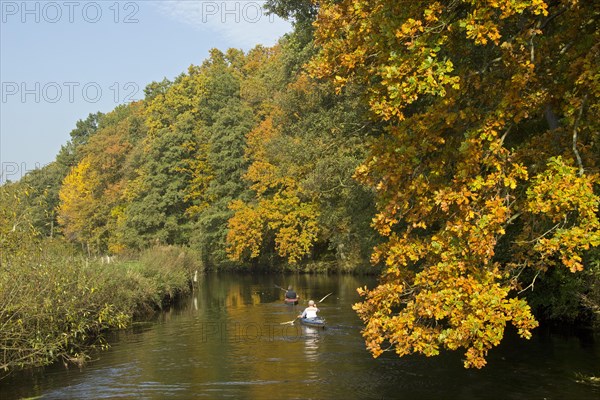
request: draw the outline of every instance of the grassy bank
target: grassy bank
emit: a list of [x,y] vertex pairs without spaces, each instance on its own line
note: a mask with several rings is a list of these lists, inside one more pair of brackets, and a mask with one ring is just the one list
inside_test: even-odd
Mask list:
[[109,263],[87,258],[72,251],[71,247],[59,241],[44,240],[32,248],[25,249],[18,247],[12,252],[3,252],[0,275],[0,376],[15,370],[49,364],[56,361],[84,363],[91,350],[107,347],[101,335],[103,331],[128,327],[134,319],[142,319],[171,302],[178,296],[190,290],[190,283],[194,272],[198,267],[195,256],[189,250],[175,247],[158,247],[145,251],[135,258]]

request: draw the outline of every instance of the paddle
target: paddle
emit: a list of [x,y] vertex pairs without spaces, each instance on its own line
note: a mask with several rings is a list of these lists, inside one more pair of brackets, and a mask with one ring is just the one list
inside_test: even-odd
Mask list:
[[285,321],[287,322],[280,323],[280,325],[288,324],[293,325],[295,321],[300,317],[298,315],[296,318],[290,321]]
[[334,293],[332,292],[330,293],[325,296],[320,300],[319,301],[318,303],[320,303],[326,299],[326,298],[332,294]]
[[275,287],[287,292],[287,290],[277,285],[274,285]]

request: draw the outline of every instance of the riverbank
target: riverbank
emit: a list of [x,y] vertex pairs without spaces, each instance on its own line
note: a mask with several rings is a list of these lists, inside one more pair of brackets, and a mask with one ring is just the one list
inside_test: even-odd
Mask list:
[[[110,330],[127,328],[134,321],[148,320],[159,310],[173,303],[177,298],[190,292],[195,274],[204,272],[199,255],[190,249],[173,246],[159,246],[126,257],[122,256],[107,263],[108,259],[86,257],[62,240],[43,239],[39,241],[12,240],[3,243],[14,244],[0,255],[0,373],[0,378],[17,370],[43,366],[60,361],[66,364],[84,364],[95,350],[108,348],[103,334]],[[284,264],[277,270],[243,268],[246,276],[266,275],[267,270],[274,280],[270,288],[293,283],[294,287],[310,286],[332,274],[359,276],[372,274],[373,267],[366,265],[345,269],[334,260],[316,262],[308,261],[293,268]],[[242,272],[239,270],[218,269],[220,277],[225,272]],[[315,293],[303,293],[302,298],[307,299]],[[333,288],[328,291],[338,293],[339,289]],[[299,286],[298,279],[307,280]]]
[[[375,359],[367,352],[361,332],[362,325],[351,305],[361,300],[355,288],[376,285],[377,277],[345,274],[242,274],[215,272],[201,275],[195,290],[153,318],[153,322],[107,334],[111,348],[100,353],[82,370],[52,366],[41,371],[17,373],[0,382],[0,398],[4,400],[29,398],[52,399],[188,399],[201,398],[280,399],[283,392],[287,398],[354,399],[393,399],[398,397],[398,388],[402,388],[402,396],[411,399],[441,399],[486,400],[491,397],[506,399],[596,399],[600,389],[592,385],[600,364],[599,338],[589,331],[575,330],[560,332],[544,327],[534,330],[531,340],[522,340],[514,329],[508,329],[502,343],[489,353],[489,363],[483,370],[464,370],[462,351],[445,351],[435,357],[413,355],[400,358],[390,351]],[[310,298],[318,300],[330,292],[334,292],[319,304],[320,315],[327,319],[328,329],[317,330],[298,324],[280,324],[295,318]],[[302,299],[298,306],[283,304],[283,291],[276,286],[292,285]]]
[[2,260],[0,279],[0,377],[16,370],[47,365],[56,362],[83,364],[89,357],[90,352],[107,347],[102,334],[109,329],[121,329],[130,325],[132,321],[147,318],[157,310],[173,302],[177,297],[190,291],[194,274],[199,268],[196,255],[188,249],[171,246],[156,247],[143,252],[136,258],[107,263],[105,259],[91,259],[73,251],[72,247],[59,240],[43,240],[33,253],[21,254]]

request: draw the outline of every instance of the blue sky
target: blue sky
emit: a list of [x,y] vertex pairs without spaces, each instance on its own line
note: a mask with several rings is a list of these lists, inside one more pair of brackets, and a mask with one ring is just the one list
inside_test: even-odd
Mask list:
[[232,47],[247,50],[258,44],[273,45],[279,37],[291,30],[290,24],[260,10],[264,1],[211,1],[201,0],[163,1],[81,1],[73,0],[45,1],[0,1],[0,162],[2,167],[0,180],[17,180],[27,171],[51,162],[63,144],[67,142],[77,120],[97,111],[108,112],[118,104],[143,97],[143,89],[149,82],[175,78],[192,64],[201,64],[211,48],[225,49]]

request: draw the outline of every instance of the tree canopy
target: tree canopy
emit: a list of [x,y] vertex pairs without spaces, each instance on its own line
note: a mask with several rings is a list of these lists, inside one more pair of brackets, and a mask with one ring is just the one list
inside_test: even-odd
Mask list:
[[[400,355],[415,353],[437,355],[441,349],[466,348],[466,367],[483,367],[488,350],[498,344],[509,321],[526,339],[537,324],[527,303],[519,294],[534,285],[536,275],[552,268],[566,268],[573,272],[581,270],[583,253],[600,243],[598,212],[598,129],[600,97],[598,7],[590,2],[496,1],[413,2],[344,0],[320,2],[315,34],[320,50],[309,66],[313,76],[330,79],[341,93],[350,85],[361,87],[374,119],[385,122],[384,133],[375,141],[365,162],[356,171],[356,178],[376,190],[377,211],[373,224],[385,241],[373,252],[372,261],[384,268],[379,287],[360,290],[366,299],[354,307],[367,325],[363,331],[369,350],[377,357],[388,345]],[[536,272],[531,282],[522,279],[530,269]]]
[[267,10],[294,21],[294,30],[272,47],[257,46],[249,51],[212,49],[207,59],[171,80],[149,83],[144,99],[80,120],[54,163],[30,174],[9,190],[21,185],[32,194],[15,206],[16,213],[26,215],[42,235],[62,237],[85,248],[88,255],[131,253],[160,244],[188,246],[200,252],[203,264],[211,268],[286,268],[299,271],[314,265],[335,265],[338,271],[352,271],[371,262],[370,272],[382,274],[377,287],[360,289],[364,300],[353,306],[365,324],[363,335],[374,357],[393,349],[399,356],[416,353],[434,356],[442,350],[465,350],[465,367],[484,367],[488,351],[500,343],[509,324],[524,338],[530,337],[540,317],[591,320],[600,308],[600,207],[600,73],[600,7],[597,2],[572,0],[456,1],[332,0],[268,0]]

